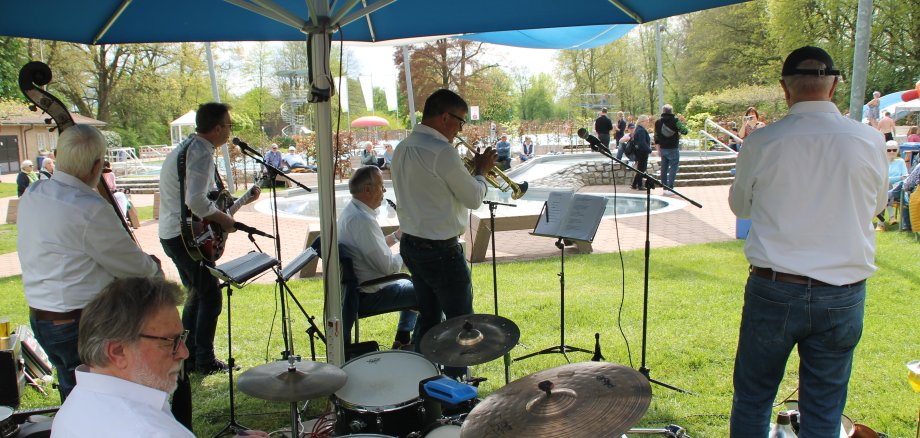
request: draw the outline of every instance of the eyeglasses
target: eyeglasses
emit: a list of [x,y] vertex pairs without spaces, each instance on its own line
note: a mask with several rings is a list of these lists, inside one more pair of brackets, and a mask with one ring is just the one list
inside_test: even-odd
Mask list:
[[234,123],[232,122],[228,124],[221,124],[221,126],[228,127],[232,130],[234,126]]
[[899,150],[895,149],[888,149],[887,152],[896,152]]
[[459,121],[461,131],[466,122],[465,119],[462,118],[452,113],[448,112],[447,113],[447,114]]
[[184,330],[179,336],[172,338],[156,336],[149,335],[143,334],[138,334],[142,338],[166,341],[172,342],[172,354],[175,355],[178,350],[180,344],[185,342],[189,334],[189,330]]

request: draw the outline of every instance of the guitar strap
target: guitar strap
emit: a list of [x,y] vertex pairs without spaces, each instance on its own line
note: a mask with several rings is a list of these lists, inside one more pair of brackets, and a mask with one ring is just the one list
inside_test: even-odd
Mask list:
[[[187,156],[188,150],[195,137],[189,135],[180,145],[177,160],[177,171],[179,182],[179,194],[181,218],[183,227],[187,218],[191,218],[191,213],[185,201],[185,186],[186,178]],[[217,163],[215,161],[214,166],[214,171],[215,183],[219,192],[224,190],[224,186],[218,171]]]

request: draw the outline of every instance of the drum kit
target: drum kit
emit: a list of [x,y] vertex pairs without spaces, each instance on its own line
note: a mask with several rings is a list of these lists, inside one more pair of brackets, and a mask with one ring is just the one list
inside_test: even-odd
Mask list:
[[[448,320],[431,329],[421,341],[421,354],[399,350],[377,351],[353,359],[340,368],[325,363],[282,361],[255,367],[243,373],[238,382],[239,390],[256,398],[292,403],[292,430],[299,430],[296,402],[330,396],[335,416],[334,436],[357,438],[362,437],[454,438],[463,437],[620,437],[626,434],[655,434],[676,437],[688,437],[680,427],[673,426],[663,429],[629,429],[643,417],[651,402],[651,386],[643,375],[629,367],[605,362],[588,362],[569,364],[537,372],[514,381],[479,402],[474,388],[441,376],[437,364],[457,367],[483,364],[503,356],[517,344],[521,332],[513,322],[501,316],[474,314]],[[459,414],[445,416],[449,394],[458,386],[470,392],[456,391],[471,400]]]

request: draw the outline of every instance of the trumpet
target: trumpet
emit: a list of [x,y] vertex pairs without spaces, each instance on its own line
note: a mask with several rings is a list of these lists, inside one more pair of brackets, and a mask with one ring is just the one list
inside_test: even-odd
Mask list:
[[[500,169],[493,167],[484,177],[489,184],[503,192],[512,191],[512,199],[519,199],[526,193],[528,186],[527,182],[516,183]],[[466,146],[466,152],[465,156],[461,157],[467,170],[469,171],[471,175],[475,175],[476,167],[473,161],[473,156],[472,147],[461,137],[455,136],[457,143],[453,146],[457,148],[461,145]]]

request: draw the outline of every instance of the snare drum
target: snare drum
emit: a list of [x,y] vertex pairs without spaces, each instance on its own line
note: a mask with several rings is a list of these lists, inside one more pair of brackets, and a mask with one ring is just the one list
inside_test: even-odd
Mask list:
[[336,432],[342,434],[364,432],[403,436],[419,431],[436,421],[440,414],[439,406],[433,401],[426,402],[419,395],[419,381],[439,375],[439,370],[434,364],[417,353],[398,350],[389,350],[370,353],[349,361],[342,368],[348,376],[347,383],[332,396],[336,411]]
[[442,425],[435,428],[425,435],[425,438],[459,438],[461,435],[461,426],[448,424],[449,425]]

